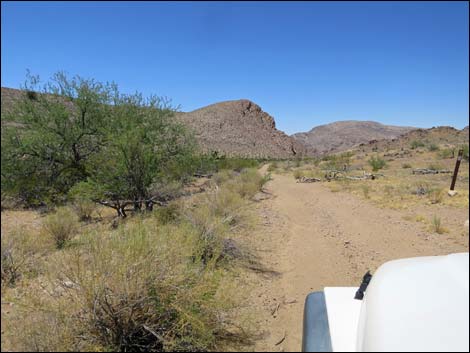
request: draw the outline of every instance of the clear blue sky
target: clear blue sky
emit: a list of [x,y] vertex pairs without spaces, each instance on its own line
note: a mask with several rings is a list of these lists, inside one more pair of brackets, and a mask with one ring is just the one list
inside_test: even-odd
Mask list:
[[388,124],[428,127],[440,125],[450,125],[461,128],[469,124],[469,6],[467,2],[405,2],[399,3],[377,2],[207,2],[158,3],[144,2],[114,2],[51,3],[1,2],[1,85],[15,88],[24,82],[26,69],[46,80],[57,70],[105,81],[115,81],[125,93],[138,91],[168,96],[186,112],[219,101],[246,98],[255,102],[276,118],[277,127],[289,133],[308,130],[314,126],[338,120],[373,120]]

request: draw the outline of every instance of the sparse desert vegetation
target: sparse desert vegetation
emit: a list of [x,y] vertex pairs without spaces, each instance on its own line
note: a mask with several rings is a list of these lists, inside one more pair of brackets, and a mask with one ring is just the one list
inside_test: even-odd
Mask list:
[[[110,228],[109,222],[89,224],[77,231],[78,218],[71,209],[62,208],[40,220],[42,225],[37,234],[11,233],[2,237],[2,285],[9,287],[2,291],[3,298],[15,304],[17,318],[6,334],[11,345],[27,350],[120,350],[138,350],[143,347],[153,351],[189,351],[227,348],[233,339],[242,341],[248,332],[238,330],[234,316],[227,316],[240,299],[233,286],[239,281],[235,276],[249,259],[231,238],[235,232],[251,227],[249,217],[246,213],[246,204],[263,186],[267,180],[253,169],[245,169],[240,172],[224,170],[209,180],[208,191],[158,208],[155,213],[138,215],[118,225],[116,229]],[[40,266],[31,264],[40,254],[44,257]],[[73,234],[74,246],[67,246]],[[39,243],[34,237],[42,237]],[[32,277],[31,271],[39,272]]]
[[[243,282],[237,275],[255,260],[233,238],[237,232],[247,231],[253,223],[245,207],[270,179],[269,174],[261,175],[256,168],[261,161],[200,152],[187,129],[170,119],[174,111],[167,101],[156,97],[145,99],[140,95],[121,95],[115,86],[77,77],[71,79],[60,73],[41,91],[37,89],[37,77],[31,77],[27,92],[8,112],[2,115],[2,213],[2,252],[1,257],[2,301],[14,306],[15,317],[2,332],[2,345],[8,349],[32,351],[104,351],[203,351],[234,347],[248,337],[248,329],[236,324],[240,318],[231,311],[239,305],[241,297],[234,286]],[[26,217],[34,216],[34,228],[9,223],[20,212]],[[28,210],[17,211],[20,206]]]

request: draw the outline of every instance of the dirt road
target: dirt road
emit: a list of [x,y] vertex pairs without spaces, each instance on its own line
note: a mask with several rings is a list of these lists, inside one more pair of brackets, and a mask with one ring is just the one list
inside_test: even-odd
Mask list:
[[[256,324],[261,334],[253,349],[257,351],[299,351],[301,347],[302,313],[305,296],[310,292],[320,290],[327,286],[357,286],[366,270],[374,270],[385,261],[400,258],[468,251],[468,236],[457,231],[446,234],[433,234],[419,223],[405,220],[403,211],[385,210],[352,195],[340,192],[334,193],[320,183],[306,184],[296,183],[293,177],[276,174],[265,190],[271,194],[270,198],[257,203],[257,210],[262,221],[256,232],[251,237],[252,245],[263,263],[271,269],[278,272],[279,276],[258,276],[253,279],[255,288],[250,296],[250,306],[256,314]],[[462,224],[467,218],[467,210],[447,210],[448,223]]]

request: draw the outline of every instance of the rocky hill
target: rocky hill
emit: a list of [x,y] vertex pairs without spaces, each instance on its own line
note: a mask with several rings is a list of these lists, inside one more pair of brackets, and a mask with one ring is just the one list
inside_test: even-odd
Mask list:
[[309,154],[317,154],[334,153],[349,149],[356,145],[374,140],[392,139],[417,128],[385,125],[380,123],[371,121],[341,121],[315,127],[308,132],[302,133],[297,133],[291,136],[296,140],[306,146]]
[[217,103],[190,112],[177,114],[179,119],[194,131],[199,144],[204,151],[217,151],[224,154],[233,156],[254,157],[289,158],[303,155],[305,150],[303,145],[276,128],[274,118],[264,111],[256,104],[248,100],[237,100]]

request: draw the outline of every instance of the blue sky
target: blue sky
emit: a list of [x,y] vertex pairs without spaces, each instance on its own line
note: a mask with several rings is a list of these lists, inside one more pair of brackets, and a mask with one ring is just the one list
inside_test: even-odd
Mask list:
[[388,124],[428,127],[440,125],[450,125],[461,128],[469,124],[469,10],[467,2],[209,2],[113,2],[41,2],[1,2],[1,86],[18,87],[24,82],[26,69],[46,80],[58,69],[103,81],[115,81],[124,92],[154,93],[171,97],[185,112],[220,101],[244,98],[254,101],[274,117],[278,128],[289,133],[308,130],[314,126],[338,120],[373,120]]

